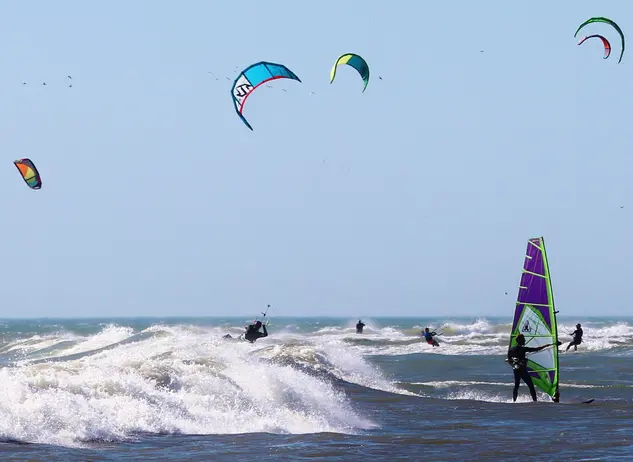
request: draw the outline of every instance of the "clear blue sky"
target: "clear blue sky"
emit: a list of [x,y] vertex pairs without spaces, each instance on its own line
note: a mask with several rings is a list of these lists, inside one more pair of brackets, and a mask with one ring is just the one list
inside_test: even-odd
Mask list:
[[[527,238],[545,235],[560,315],[630,314],[633,211],[631,112],[633,54],[618,64],[619,35],[607,25],[593,25],[582,32],[603,33],[612,41],[613,56],[605,62],[600,41],[589,41],[579,48],[573,34],[579,23],[596,14],[613,18],[627,32],[633,32],[633,5],[627,2],[387,1],[122,1],[5,2],[0,5],[1,95],[0,180],[0,316],[214,315],[251,314],[269,302],[283,315],[512,315]],[[304,82],[276,81],[273,89],[262,87],[248,99],[244,113],[255,129],[249,131],[234,113],[229,90],[236,70],[263,59],[288,65]],[[366,57],[373,75],[366,92],[352,69],[343,69],[332,86],[328,74],[337,56],[351,51]],[[43,188],[35,192],[26,187],[11,161],[30,157],[42,172]]]

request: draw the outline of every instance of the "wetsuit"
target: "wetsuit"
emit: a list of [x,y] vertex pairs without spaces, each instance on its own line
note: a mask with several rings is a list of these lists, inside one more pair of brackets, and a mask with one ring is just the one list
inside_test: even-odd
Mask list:
[[582,342],[583,331],[582,328],[577,328],[572,334],[573,337],[571,342],[569,344],[566,349],[567,352],[571,346],[574,346],[574,351],[577,351],[577,346],[581,344]]
[[531,377],[528,372],[527,365],[528,361],[526,357],[526,352],[533,352],[538,351],[542,348],[531,348],[520,345],[516,345],[508,350],[507,358],[509,363],[513,368],[514,378],[513,401],[514,403],[518,396],[518,391],[521,379],[525,382],[529,389],[533,401],[537,401],[536,391]]
[[358,334],[362,334],[365,324],[359,321],[356,326],[356,333]]
[[255,325],[249,325],[246,332],[244,335],[244,339],[252,343],[256,341],[257,339],[269,336],[268,335],[266,325],[262,323],[263,333],[259,331]]

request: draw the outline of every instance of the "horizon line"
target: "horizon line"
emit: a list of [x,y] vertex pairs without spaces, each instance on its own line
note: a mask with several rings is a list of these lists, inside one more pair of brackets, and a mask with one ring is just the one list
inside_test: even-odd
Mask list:
[[[233,314],[231,315],[144,315],[80,316],[27,316],[23,317],[15,316],[6,317],[0,316],[0,321],[9,320],[33,320],[40,319],[73,320],[90,319],[94,320],[103,319],[203,319],[232,318],[251,318],[252,314],[239,315]],[[324,319],[390,319],[396,318],[409,319],[426,319],[430,318],[437,319],[437,316],[422,315],[418,316],[406,315],[353,316],[339,315],[275,315],[268,318],[292,318],[315,319],[319,318]],[[619,318],[633,318],[633,315],[620,315],[608,314],[599,316],[594,315],[590,316],[572,315],[558,315],[557,318],[572,318],[595,319],[608,317]],[[481,318],[502,318],[506,317],[512,319],[512,316],[504,315],[446,315],[446,317],[483,319]]]

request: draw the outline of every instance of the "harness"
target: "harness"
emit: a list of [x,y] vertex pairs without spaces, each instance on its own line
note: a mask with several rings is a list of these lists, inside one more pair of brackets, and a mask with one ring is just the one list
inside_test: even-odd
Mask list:
[[513,369],[521,369],[526,368],[528,364],[528,360],[526,359],[521,359],[514,357],[513,357],[508,360],[508,362]]

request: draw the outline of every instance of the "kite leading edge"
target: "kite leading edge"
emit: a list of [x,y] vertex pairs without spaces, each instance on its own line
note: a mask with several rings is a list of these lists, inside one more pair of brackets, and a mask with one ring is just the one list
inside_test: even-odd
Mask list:
[[285,65],[262,61],[249,66],[242,71],[235,80],[231,90],[231,94],[236,112],[247,127],[251,130],[253,129],[249,122],[244,118],[243,111],[244,105],[247,99],[254,90],[261,85],[269,81],[284,78],[295,80],[301,83],[301,80],[289,69]]

